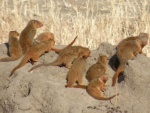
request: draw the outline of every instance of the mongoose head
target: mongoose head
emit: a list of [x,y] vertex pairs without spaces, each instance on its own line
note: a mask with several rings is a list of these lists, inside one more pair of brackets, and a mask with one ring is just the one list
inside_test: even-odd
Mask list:
[[36,38],[37,43],[38,42],[41,42],[46,41],[50,39],[53,39],[54,41],[54,34],[49,32],[45,32],[41,34]]
[[17,38],[19,35],[20,34],[16,31],[10,31],[9,33],[9,37],[13,37]]
[[145,33],[143,33],[141,32],[138,37],[139,37],[139,38],[142,42],[142,47],[146,46],[148,42],[149,34]]
[[90,54],[91,53],[89,49],[84,47],[82,47],[78,49],[78,53],[80,57],[81,56],[84,58],[88,58]]
[[99,56],[97,64],[98,63],[108,63],[108,57],[105,55],[101,55],[103,56]]
[[42,27],[43,25],[40,21],[36,20],[30,20],[27,25],[28,26],[30,26],[36,29]]
[[54,34],[50,32],[45,32],[45,35],[46,39],[53,39],[54,41]]
[[142,45],[144,43],[139,39],[137,38],[135,41],[136,44],[138,44]]

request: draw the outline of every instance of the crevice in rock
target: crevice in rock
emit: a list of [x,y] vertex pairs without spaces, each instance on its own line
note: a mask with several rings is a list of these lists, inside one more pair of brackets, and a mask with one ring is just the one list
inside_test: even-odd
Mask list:
[[29,82],[28,85],[28,89],[26,90],[28,90],[26,95],[24,96],[26,97],[30,95],[31,91],[32,84]]
[[30,95],[31,89],[29,86],[28,91],[28,95]]

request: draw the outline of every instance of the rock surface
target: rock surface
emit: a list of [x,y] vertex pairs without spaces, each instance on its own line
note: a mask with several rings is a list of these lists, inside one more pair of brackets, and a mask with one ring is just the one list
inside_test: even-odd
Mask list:
[[[16,71],[12,77],[8,77],[12,69],[19,63],[21,59],[17,61],[9,62],[0,62],[0,106],[0,113],[149,113],[150,109],[150,97],[149,99],[150,92],[149,87],[150,89],[150,80],[149,76],[150,70],[149,71],[150,63],[150,59],[145,56],[141,55],[137,55],[136,59],[129,60],[126,66],[124,75],[125,75],[124,81],[118,83],[117,87],[112,87],[111,85],[112,79],[114,72],[109,65],[106,73],[109,75],[109,79],[107,83],[110,86],[105,93],[108,96],[115,94],[116,90],[121,94],[118,97],[113,99],[110,101],[106,101],[96,100],[89,95],[88,95],[86,91],[82,89],[69,88],[65,88],[66,82],[66,77],[68,69],[64,67],[51,66],[38,68],[31,73],[27,71],[33,66],[28,63],[24,66]],[[115,51],[115,46],[108,43],[102,43],[97,50],[92,50],[90,56],[87,60],[87,69],[96,62],[99,55],[106,54],[110,59],[114,55]],[[35,65],[42,63],[46,63],[54,61],[58,56],[55,52],[51,51],[51,52],[45,54],[41,56],[40,61],[34,64]],[[5,44],[1,44],[0,51],[1,58],[7,56],[7,48]],[[88,84],[88,83],[84,76],[83,84]],[[59,46],[62,48],[63,46]]]

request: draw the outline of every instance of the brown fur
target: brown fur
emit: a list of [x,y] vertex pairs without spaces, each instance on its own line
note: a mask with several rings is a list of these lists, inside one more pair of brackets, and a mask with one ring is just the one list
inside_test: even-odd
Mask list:
[[46,66],[50,65],[55,66],[59,66],[64,65],[68,68],[70,68],[73,60],[76,59],[76,58],[82,56],[80,57],[85,57],[85,58],[89,57],[90,53],[90,50],[87,48],[80,46],[71,46],[66,48],[60,52],[58,57],[55,62],[47,64],[45,64]]
[[125,41],[120,43],[117,47],[117,56],[119,60],[120,64],[116,72],[113,77],[113,81],[112,86],[114,86],[116,84],[118,76],[124,71],[125,65],[128,60],[133,59],[136,55],[142,51],[142,46],[141,48],[142,41],[137,38],[134,40],[125,40]]
[[36,20],[30,20],[26,26],[22,31],[20,35],[19,41],[21,45],[23,53],[23,54],[26,53],[27,50],[30,46],[31,48],[32,43],[33,44],[35,33],[36,35],[36,29],[37,29],[43,26],[44,25],[40,22]]
[[89,95],[90,95],[94,98],[100,100],[109,100],[113,98],[118,95],[120,94],[117,94],[110,97],[105,97],[104,98],[103,93],[106,89],[106,88],[105,84],[101,78],[96,78],[98,79],[93,79],[88,85],[86,89]]
[[80,46],[70,46],[64,49],[60,52],[58,57],[55,62],[46,64],[44,65],[47,66],[49,65],[58,66],[64,65],[68,68],[70,68],[72,63],[72,61],[78,57],[85,57],[85,58],[89,57],[90,53],[90,50],[87,48]]
[[[142,48],[147,45],[149,36],[147,33],[141,33],[137,36],[128,37],[128,38],[122,40],[118,45],[117,48],[121,45],[126,41],[134,40],[137,39],[141,40],[142,44],[141,42],[141,46]],[[120,64],[116,54],[115,54],[112,59],[111,62],[110,62],[113,70],[116,71],[119,65]],[[147,54],[143,53],[142,49],[139,53],[145,55]]]
[[78,85],[82,85],[82,81],[83,75],[86,70],[86,58],[79,58],[81,57],[78,58],[74,60],[72,65],[68,73],[67,77],[67,81],[68,81],[66,86],[64,87],[73,87],[73,86],[76,81]]
[[35,40],[35,43],[38,43],[49,40],[49,39],[53,39],[54,41],[54,34],[50,32],[44,32],[40,34],[39,34]]
[[0,62],[6,62],[18,60],[22,55],[22,49],[17,37],[19,36],[19,33],[16,31],[10,31],[9,34],[9,51],[10,57],[8,57],[0,59]]
[[50,66],[48,65],[55,66],[60,66],[64,65],[68,68],[70,68],[74,59],[76,59],[76,58],[81,56],[87,58],[90,54],[90,50],[87,48],[80,46],[70,46],[72,47],[68,47],[63,50],[61,50],[61,52],[59,54],[58,58],[56,59],[57,60],[51,63],[45,64],[40,64],[36,66],[35,66],[29,70],[29,72],[32,71],[32,70],[42,66]]
[[79,88],[86,89],[87,93],[93,97],[94,98],[100,100],[109,100],[113,98],[118,95],[120,94],[117,94],[110,97],[105,97],[104,98],[103,93],[106,89],[108,87],[104,84],[106,83],[108,79],[107,78],[106,82],[104,77],[101,77],[91,80],[87,86],[83,85],[74,86],[75,88]]
[[80,46],[67,46],[67,47],[61,50],[58,57],[54,62],[46,64],[42,64],[35,66],[29,70],[29,72],[32,71],[32,70],[42,66],[50,66],[48,65],[56,66],[60,66],[64,65],[68,68],[70,68],[72,63],[75,58],[76,60],[76,58],[81,56],[87,58],[90,54],[90,50],[87,48]]
[[[141,33],[137,36],[131,37],[129,37],[123,40],[118,44],[117,48],[120,46],[126,41],[134,40],[139,39],[141,41],[141,45],[142,49],[143,47],[147,45],[149,36],[147,33]],[[139,53],[143,53],[141,48],[141,52]]]
[[[98,78],[102,78],[101,79],[105,84],[108,80],[108,76],[107,75],[103,75]],[[80,84],[74,86],[72,87],[85,89],[88,87],[85,85],[78,85]],[[90,83],[92,81],[91,79]],[[95,79],[97,79],[96,77]],[[93,80],[94,80],[94,79],[93,78]],[[108,86],[108,85],[107,84],[107,86]]]
[[52,48],[54,46],[55,42],[55,41],[51,39],[46,41],[45,41],[35,45],[31,46],[26,53],[21,61],[18,65],[18,66],[15,67],[11,72],[10,76],[19,68],[23,66],[30,60],[31,60],[32,65],[36,60],[37,62],[39,58],[45,51],[49,52]]
[[[104,55],[103,56],[99,56],[97,63],[92,65],[88,70],[86,76],[86,77],[89,82],[96,78],[100,78],[98,77],[105,75],[106,69],[107,67],[108,61],[108,57]],[[109,77],[105,76],[106,78],[107,80],[108,78]]]

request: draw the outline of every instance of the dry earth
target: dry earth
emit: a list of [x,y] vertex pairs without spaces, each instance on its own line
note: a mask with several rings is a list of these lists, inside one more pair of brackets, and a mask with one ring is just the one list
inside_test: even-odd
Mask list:
[[[14,75],[10,79],[8,76],[13,68],[19,63],[21,59],[17,61],[9,62],[1,62],[0,65],[0,109],[0,113],[150,113],[150,97],[149,99],[150,92],[149,87],[150,89],[150,81],[149,77],[150,69],[149,71],[150,63],[150,59],[145,56],[141,55],[137,55],[136,59],[129,60],[126,66],[125,71],[125,80],[119,83],[117,89],[120,94],[116,103],[116,97],[110,101],[106,101],[96,100],[89,96],[85,90],[81,89],[69,88],[65,88],[66,82],[66,77],[68,70],[67,68],[63,67],[52,66],[44,67],[39,68],[31,73],[27,71],[33,66],[28,63],[23,67],[17,70]],[[95,63],[99,55],[105,54],[109,56],[110,58],[114,55],[115,51],[115,46],[108,43],[101,43],[97,50],[92,50],[90,56],[87,60],[87,69],[93,64]],[[108,97],[114,94],[116,90],[116,87],[111,87],[111,80],[114,72],[108,64],[107,74],[109,75],[109,81],[106,83],[110,86],[105,93]],[[41,57],[39,62],[35,63],[35,65],[41,63],[46,63],[54,61],[58,55],[52,51],[49,53],[47,53]],[[0,54],[1,58],[7,55],[7,48],[5,44],[1,44],[0,50]],[[87,80],[84,78],[83,84],[87,84]],[[56,46],[62,48],[65,46]]]

